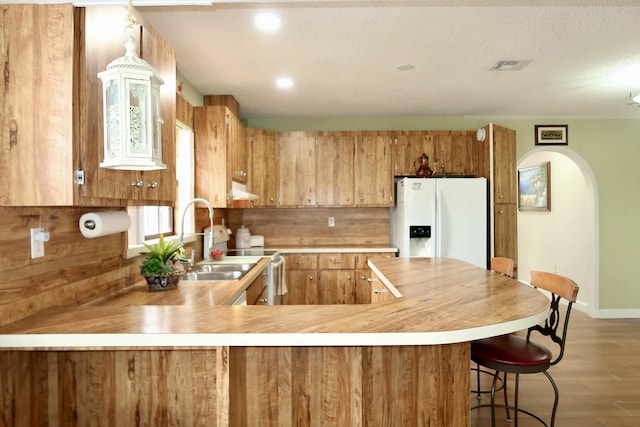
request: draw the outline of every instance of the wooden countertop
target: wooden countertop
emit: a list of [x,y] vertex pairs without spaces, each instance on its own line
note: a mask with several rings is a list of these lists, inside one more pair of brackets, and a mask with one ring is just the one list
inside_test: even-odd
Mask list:
[[[192,286],[193,282],[180,283],[178,292],[147,293],[149,299],[142,305],[130,305],[125,299],[113,305],[107,300],[100,305],[58,308],[0,328],[0,348],[43,349],[85,349],[146,347],[163,348],[233,346],[313,346],[422,345],[457,343],[520,330],[542,321],[548,312],[548,298],[531,287],[501,275],[453,259],[403,258],[377,258],[370,261],[385,283],[391,283],[404,297],[395,300],[369,305],[269,306],[220,306],[201,297],[191,298],[202,291],[202,285]],[[177,301],[179,305],[167,304],[152,305],[155,298]]]

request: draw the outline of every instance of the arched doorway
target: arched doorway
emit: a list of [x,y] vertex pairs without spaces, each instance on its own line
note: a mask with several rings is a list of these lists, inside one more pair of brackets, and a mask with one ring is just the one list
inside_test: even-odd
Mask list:
[[591,316],[597,315],[599,308],[599,233],[597,184],[592,170],[585,160],[572,150],[561,146],[547,146],[534,149],[523,156],[517,162],[518,168],[548,161],[551,163],[551,212],[527,211],[518,211],[518,274],[520,281],[529,282],[529,271],[538,270],[556,272],[571,278],[581,287],[576,308],[586,312]]

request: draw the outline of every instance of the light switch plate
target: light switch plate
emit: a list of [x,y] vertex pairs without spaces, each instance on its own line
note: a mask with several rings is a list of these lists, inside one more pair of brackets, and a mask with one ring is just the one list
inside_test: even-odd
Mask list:
[[335,225],[335,217],[328,217],[328,226],[330,227],[334,227]]

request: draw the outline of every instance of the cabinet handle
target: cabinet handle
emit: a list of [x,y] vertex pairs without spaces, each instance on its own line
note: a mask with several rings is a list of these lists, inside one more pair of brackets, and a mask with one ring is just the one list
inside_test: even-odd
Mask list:
[[342,261],[340,260],[332,260],[330,261],[334,264],[342,264]]
[[385,292],[385,290],[374,289],[374,293],[376,294],[380,294]]
[[364,199],[364,197],[362,196],[358,199],[361,201],[365,200]]
[[263,298],[259,300],[261,303],[267,303],[267,298]]
[[269,200],[270,202],[274,202],[274,198],[272,196]]
[[347,275],[347,280],[351,280],[353,278],[349,275]]
[[143,187],[144,184],[142,180],[137,180],[133,182],[132,181],[131,186],[138,187]]
[[501,193],[498,197],[501,199],[504,197]]
[[499,210],[499,214],[503,214],[505,212],[503,210]]
[[156,188],[158,188],[158,183],[154,181],[149,184],[147,184],[147,187],[155,189]]
[[309,280],[312,281],[313,280],[313,276],[309,276]]
[[346,201],[348,202],[349,201],[349,197],[346,197],[345,200]]

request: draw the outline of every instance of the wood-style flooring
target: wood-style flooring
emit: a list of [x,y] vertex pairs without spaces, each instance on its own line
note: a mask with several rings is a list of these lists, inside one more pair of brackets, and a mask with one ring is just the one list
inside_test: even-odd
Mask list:
[[[549,371],[558,385],[560,396],[555,425],[559,427],[640,427],[640,319],[594,319],[574,308],[571,315],[566,351],[563,359]],[[542,373],[520,376],[520,407],[531,411],[549,422],[553,399],[553,391],[550,383]],[[490,408],[471,410],[472,427],[491,426]],[[515,425],[506,421],[504,409],[496,408],[496,426],[503,427]],[[519,418],[519,427],[540,426],[539,422],[522,413]],[[490,387],[491,375],[483,375],[481,381],[483,389]],[[487,394],[480,402],[489,404],[491,395]],[[478,403],[474,393],[471,397],[471,407]],[[496,402],[503,403],[501,392],[496,394]],[[513,377],[509,383],[510,391],[513,392]],[[474,373],[471,384],[474,389],[476,381]],[[512,392],[508,398],[513,403]]]

